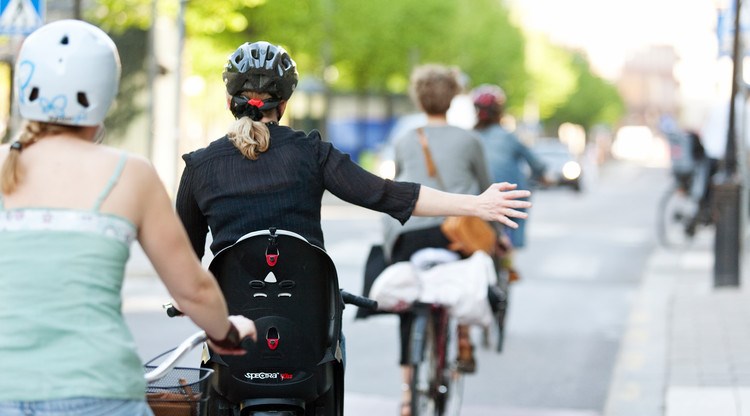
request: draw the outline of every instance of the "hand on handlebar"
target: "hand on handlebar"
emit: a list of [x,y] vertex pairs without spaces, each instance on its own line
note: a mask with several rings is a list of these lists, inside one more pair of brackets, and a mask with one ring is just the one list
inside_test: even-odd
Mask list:
[[[239,339],[243,340],[248,337],[257,342],[257,331],[253,321],[241,315],[230,315],[229,319],[233,326],[236,328],[239,335]],[[210,340],[208,342],[212,350],[217,353],[223,355],[243,355],[247,352],[240,344],[235,347],[226,347],[220,346]]]

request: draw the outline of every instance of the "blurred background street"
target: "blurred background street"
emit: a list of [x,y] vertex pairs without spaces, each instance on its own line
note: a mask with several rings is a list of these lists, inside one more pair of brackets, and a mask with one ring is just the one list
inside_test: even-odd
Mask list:
[[[363,167],[384,177],[393,177],[393,138],[423,121],[407,95],[409,73],[415,66],[432,61],[457,67],[467,90],[483,83],[500,84],[507,94],[507,115],[501,123],[539,153],[546,142],[559,149],[556,178],[567,185],[534,188],[526,246],[514,253],[521,280],[512,284],[505,350],[478,349],[478,373],[466,378],[463,416],[750,416],[750,360],[743,359],[750,344],[750,301],[743,286],[749,203],[748,105],[750,72],[745,70],[750,12],[743,0],[402,0],[395,2],[349,0],[10,0],[0,2],[0,135],[5,143],[17,134],[20,118],[12,104],[14,59],[24,37],[42,23],[67,18],[85,19],[105,29],[116,42],[123,64],[121,91],[107,121],[106,144],[136,153],[151,160],[172,197],[184,165],[179,157],[224,135],[231,120],[220,72],[227,56],[241,43],[263,39],[283,46],[296,58],[301,80],[282,122],[304,131],[316,130]],[[396,317],[385,315],[355,321],[353,307],[345,309],[344,328],[347,339],[347,415],[396,415],[400,395]],[[170,299],[137,243],[128,262],[124,293],[124,311],[145,361],[172,347],[196,328],[186,319],[167,319],[160,305]],[[380,215],[325,196],[323,214],[326,248],[337,265],[342,288],[360,294],[365,259],[371,244],[381,242]],[[716,161],[719,173],[705,182],[711,191],[708,221],[685,246],[667,245],[658,230],[672,224],[685,238],[684,215],[661,204],[668,191],[692,209],[697,201],[683,201],[697,168],[692,146],[684,141],[689,131],[700,136],[706,155]],[[468,129],[474,126],[474,110],[466,94],[460,94],[448,114],[448,122]],[[185,364],[196,365],[197,354]]]

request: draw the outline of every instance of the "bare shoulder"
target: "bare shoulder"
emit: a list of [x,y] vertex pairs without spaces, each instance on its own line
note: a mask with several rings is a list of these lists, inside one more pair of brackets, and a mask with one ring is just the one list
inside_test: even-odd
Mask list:
[[100,151],[103,157],[109,159],[108,164],[114,165],[124,156],[126,160],[119,182],[130,192],[141,195],[152,192],[161,184],[159,177],[152,163],[146,158],[140,155],[115,148],[107,147],[103,146]]
[[140,155],[132,153],[126,153],[127,159],[128,167],[140,173],[149,175],[156,174],[155,169],[151,161]]

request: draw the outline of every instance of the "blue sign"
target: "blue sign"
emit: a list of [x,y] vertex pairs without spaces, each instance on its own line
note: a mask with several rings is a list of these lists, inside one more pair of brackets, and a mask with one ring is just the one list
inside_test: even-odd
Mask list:
[[0,35],[27,35],[44,24],[45,6],[45,0],[0,0]]

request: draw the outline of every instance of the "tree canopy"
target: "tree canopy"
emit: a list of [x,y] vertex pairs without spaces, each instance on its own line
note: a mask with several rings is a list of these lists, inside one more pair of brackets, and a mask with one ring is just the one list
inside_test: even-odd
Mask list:
[[[356,0],[226,0],[196,1],[185,1],[186,43],[186,72],[204,77],[209,82],[220,82],[220,71],[228,55],[244,42],[264,40],[284,46],[297,62],[301,75],[325,78],[331,88],[342,91],[390,93],[404,93],[407,88],[409,73],[416,64],[434,62],[457,66],[469,77],[472,87],[486,82],[502,86],[509,98],[509,112],[518,113],[530,102],[537,103],[541,120],[556,123],[566,121],[580,123],[587,127],[596,122],[614,122],[622,111],[622,101],[614,88],[591,72],[585,57],[552,45],[543,38],[527,34],[513,22],[504,2],[493,0],[400,0],[396,2],[376,2]],[[99,0],[88,16],[112,32],[124,32],[129,28],[147,30],[151,23],[151,0]],[[175,17],[179,6],[178,0],[158,0],[159,15]]]

